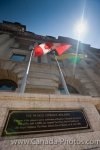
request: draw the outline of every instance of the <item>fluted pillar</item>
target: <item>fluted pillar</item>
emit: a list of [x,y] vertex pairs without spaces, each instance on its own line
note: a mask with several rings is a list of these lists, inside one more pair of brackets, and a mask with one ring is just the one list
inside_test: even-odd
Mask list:
[[0,45],[6,42],[7,39],[9,39],[9,35],[7,34],[0,34]]
[[[11,46],[13,46],[14,42],[15,42],[14,38],[9,38],[3,42],[0,47],[0,55],[2,58],[3,54],[5,55],[7,51],[8,51]],[[5,39],[4,37],[3,41]]]
[[47,55],[43,55],[41,59],[41,62],[44,63],[48,63]]

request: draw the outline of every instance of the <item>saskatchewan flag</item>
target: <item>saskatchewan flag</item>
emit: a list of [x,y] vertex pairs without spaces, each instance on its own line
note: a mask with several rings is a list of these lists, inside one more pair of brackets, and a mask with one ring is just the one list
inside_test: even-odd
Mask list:
[[60,60],[68,59],[70,62],[74,63],[78,63],[82,60],[81,59],[85,58],[85,55],[84,54],[80,54],[70,53],[64,53],[66,54],[62,54],[61,56],[56,56],[57,59]]

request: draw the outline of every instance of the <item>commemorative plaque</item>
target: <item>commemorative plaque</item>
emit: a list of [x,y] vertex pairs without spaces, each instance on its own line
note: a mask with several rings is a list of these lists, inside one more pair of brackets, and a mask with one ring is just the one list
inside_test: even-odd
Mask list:
[[55,132],[72,131],[79,130],[83,130],[90,129],[90,127],[87,119],[83,110],[79,109],[75,110],[10,110],[8,114],[7,118],[3,131],[2,136],[20,135],[29,134],[47,133]]

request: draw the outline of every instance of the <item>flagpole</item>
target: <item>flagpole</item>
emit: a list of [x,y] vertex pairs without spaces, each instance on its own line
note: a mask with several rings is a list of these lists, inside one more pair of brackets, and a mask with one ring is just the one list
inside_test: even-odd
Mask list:
[[33,54],[33,50],[32,48],[29,60],[26,71],[25,72],[24,77],[21,84],[20,93],[24,93],[25,91],[26,84],[29,71],[30,67],[30,65],[32,58]]
[[61,68],[57,59],[55,56],[55,52],[54,55],[54,56],[58,67],[61,78],[62,82],[66,95],[70,95],[70,94],[67,87],[66,82],[64,78],[64,76],[62,72]]

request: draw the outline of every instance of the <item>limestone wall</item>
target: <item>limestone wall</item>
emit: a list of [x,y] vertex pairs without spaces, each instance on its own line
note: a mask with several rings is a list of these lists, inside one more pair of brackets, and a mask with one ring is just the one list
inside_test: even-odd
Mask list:
[[[32,150],[30,149],[34,149],[42,150],[40,149],[52,150],[50,149],[56,150],[60,149],[61,150],[75,150],[92,149],[99,150],[100,148],[100,113],[99,115],[100,109],[96,106],[100,106],[100,98],[94,98],[87,96],[66,96],[54,95],[34,94],[27,94],[7,93],[4,92],[0,93],[0,134],[2,134],[2,131],[4,127],[5,123],[9,110],[29,110],[29,109],[33,110],[48,109],[48,110],[55,109],[55,110],[60,109],[68,110],[69,109],[84,109],[85,112],[91,127],[91,130],[77,131],[73,133],[74,132],[63,132],[57,133],[57,132],[46,134],[37,135],[35,134],[24,136],[20,136],[4,137],[6,138],[2,137],[1,136],[0,147],[2,150],[9,149],[7,150],[22,149],[27,149]],[[47,142],[50,140],[54,142],[53,143],[45,144],[36,144],[34,141],[34,144],[30,143],[26,144],[22,142],[22,144],[14,144],[15,140],[22,141],[29,140],[29,141],[35,140]],[[79,143],[77,144],[73,143],[73,141],[77,141]],[[55,140],[59,142],[55,144],[54,145]],[[99,144],[96,143],[97,139],[99,142]],[[87,144],[87,142],[89,142],[92,144]],[[68,142],[70,143],[66,143],[66,139]]]
[[[96,55],[91,52],[87,51],[88,57],[76,65],[75,74],[73,74],[74,64],[71,63],[66,60],[63,61],[61,66],[66,82],[67,83],[73,87],[78,91],[80,95],[100,96],[100,79],[99,68],[97,68],[97,73],[95,65],[100,63],[100,62]],[[30,54],[30,52],[28,48],[30,44],[30,39],[24,38],[19,37],[19,41],[15,36],[15,38],[11,36],[11,35],[7,33],[8,34],[3,33],[5,34],[0,34],[0,57],[1,55],[0,62],[0,69],[5,72],[9,71],[10,75],[11,74],[15,73],[17,78],[18,78],[17,85],[18,85],[18,89],[16,89],[16,92],[20,91],[20,89],[25,72],[28,62]],[[60,75],[56,64],[55,61],[52,61],[52,56],[46,55],[45,55],[41,57],[41,63],[38,63],[38,59],[36,58],[32,58],[32,60],[27,82],[26,87],[26,91],[24,92],[33,93],[59,93],[60,95],[58,88],[60,81]],[[13,53],[26,55],[26,58],[24,62],[11,61],[10,58]],[[23,44],[25,48],[26,45],[26,49],[20,49],[22,48]],[[91,61],[90,65],[89,63],[88,65],[87,61]],[[1,74],[0,76],[2,77],[2,73],[0,73]],[[91,64],[93,64],[92,66],[91,68]],[[21,48],[20,47],[21,44]]]

